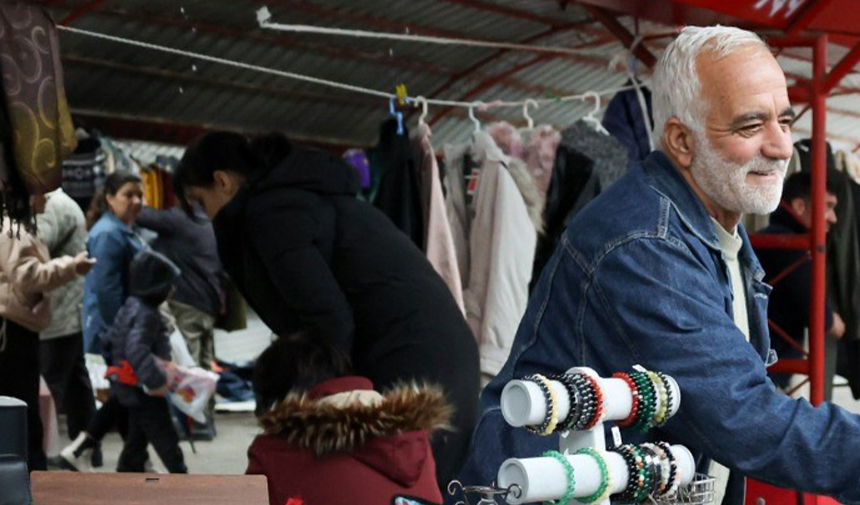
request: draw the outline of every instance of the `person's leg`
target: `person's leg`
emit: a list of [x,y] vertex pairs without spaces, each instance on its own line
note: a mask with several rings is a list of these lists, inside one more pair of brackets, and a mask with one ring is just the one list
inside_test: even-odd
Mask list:
[[145,464],[147,457],[147,440],[144,428],[144,415],[143,408],[130,409],[131,411],[129,416],[128,429],[117,465],[117,472],[128,472],[143,473],[145,470]]
[[85,430],[95,413],[95,400],[85,360],[83,349],[83,335],[78,333],[67,338],[71,341],[69,352],[70,371],[66,379],[65,400],[66,411],[69,435],[70,439],[75,439],[81,431]]
[[215,318],[192,306],[171,300],[168,303],[170,311],[175,318],[177,327],[183,336],[189,351],[196,364],[206,369],[210,369],[210,364],[214,356],[214,335],[213,337]]
[[179,445],[179,439],[171,419],[167,400],[159,397],[147,397],[141,401],[142,405],[141,409],[136,409],[131,415],[130,424],[139,424],[144,433],[146,438],[153,447],[161,460],[170,473],[188,473],[184,460],[184,456]]
[[18,398],[27,404],[28,465],[30,470],[47,470],[47,461],[43,446],[43,429],[40,414],[39,401],[40,371],[39,358],[40,351],[38,334],[20,326],[6,319],[4,342],[0,356],[0,395]]
[[64,336],[40,341],[40,373],[44,378],[50,390],[58,412],[61,413],[66,413],[65,391],[70,368],[66,353],[68,351]]

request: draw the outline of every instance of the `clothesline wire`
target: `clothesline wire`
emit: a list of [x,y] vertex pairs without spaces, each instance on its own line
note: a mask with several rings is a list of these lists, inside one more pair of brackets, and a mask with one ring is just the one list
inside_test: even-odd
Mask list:
[[[57,30],[133,46],[173,54],[190,58],[258,72],[361,94],[379,97],[388,100],[397,98],[394,93],[349,84],[271,68],[179,49],[175,48],[68,26],[58,25]],[[515,101],[506,101],[498,100],[486,102],[478,101],[469,102],[427,98],[426,102],[431,105],[467,108],[473,108],[481,110],[500,107],[523,107],[526,103],[544,105],[572,101],[583,101],[595,95],[602,96],[633,89],[635,86],[621,86],[579,94],[554,97],[531,98]],[[414,105],[417,97],[407,97]]]
[[271,15],[265,6],[257,11],[257,18],[260,26],[265,29],[298,33],[306,33],[385,40],[390,40],[448,45],[516,50],[541,53],[564,54],[577,56],[593,54],[600,49],[576,49],[561,47],[523,44],[471,39],[420,35],[416,34],[384,32],[326,27],[311,25],[278,23],[270,21]]

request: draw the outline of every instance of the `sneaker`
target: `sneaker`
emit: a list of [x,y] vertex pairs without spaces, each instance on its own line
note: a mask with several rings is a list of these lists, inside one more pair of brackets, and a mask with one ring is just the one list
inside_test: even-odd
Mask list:
[[88,461],[90,459],[83,456],[89,456],[93,449],[97,443],[86,432],[81,432],[78,437],[74,442],[63,449],[60,453],[61,466],[65,469],[78,472],[82,472],[92,471]]

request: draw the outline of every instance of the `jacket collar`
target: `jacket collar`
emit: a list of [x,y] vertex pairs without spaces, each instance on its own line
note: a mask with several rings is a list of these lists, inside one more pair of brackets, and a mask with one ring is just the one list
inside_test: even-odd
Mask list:
[[123,222],[111,211],[106,211],[103,215],[110,225],[118,229],[124,233],[128,235],[134,235],[134,230]]
[[720,249],[718,238],[713,228],[713,223],[704,205],[684,178],[679,171],[662,151],[654,151],[643,161],[643,167],[651,187],[671,201],[677,210],[681,219],[688,228],[707,245],[716,251]]

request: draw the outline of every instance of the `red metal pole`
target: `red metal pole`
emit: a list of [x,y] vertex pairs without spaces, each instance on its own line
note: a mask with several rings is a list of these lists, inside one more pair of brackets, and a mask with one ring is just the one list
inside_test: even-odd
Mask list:
[[825,220],[825,197],[827,172],[826,161],[826,93],[825,82],[827,67],[827,35],[820,35],[816,40],[813,49],[812,111],[813,115],[812,158],[812,218],[811,235],[812,277],[810,315],[809,348],[810,398],[812,405],[817,405],[824,401],[824,359],[825,319],[825,241],[826,237]]

